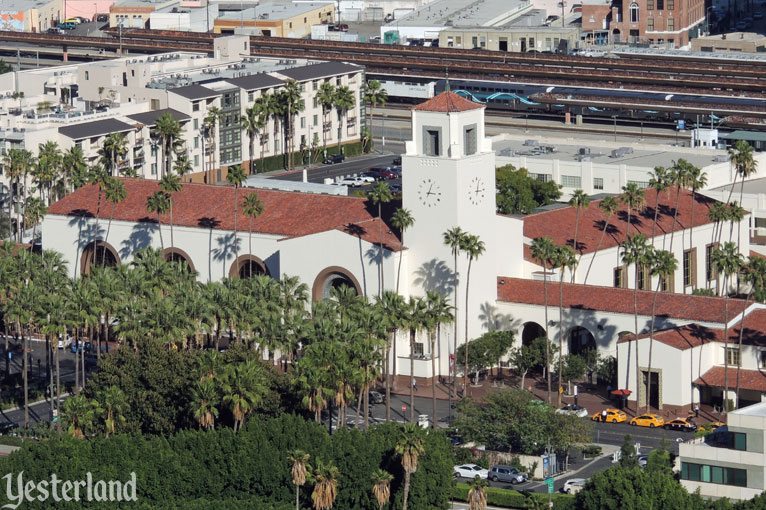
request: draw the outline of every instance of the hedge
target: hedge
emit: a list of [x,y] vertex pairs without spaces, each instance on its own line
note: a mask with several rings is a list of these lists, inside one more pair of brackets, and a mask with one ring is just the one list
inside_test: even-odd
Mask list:
[[[258,156],[259,154],[257,146],[254,155],[254,160],[256,167],[257,173],[262,173],[285,168],[289,157],[285,154],[276,155],[264,158],[262,165],[261,160]],[[351,157],[359,155],[363,153],[361,142],[346,143],[342,145],[343,152],[347,157]],[[333,144],[326,147],[327,155],[333,155],[339,152],[337,144]],[[293,158],[294,164],[297,166],[301,165],[301,159],[302,155],[301,151],[295,151]],[[322,159],[320,154],[320,160]]]
[[[492,506],[497,506],[516,509],[523,509],[527,508],[527,497],[530,496],[547,502],[548,498],[547,494],[533,493],[523,493],[515,490],[511,490],[492,487],[487,487],[487,505]],[[553,494],[552,499],[554,506],[554,510],[569,510],[573,508],[574,502],[574,496],[566,494]],[[453,498],[462,501],[467,501],[468,492],[470,487],[466,484],[458,484],[454,487],[453,494]]]

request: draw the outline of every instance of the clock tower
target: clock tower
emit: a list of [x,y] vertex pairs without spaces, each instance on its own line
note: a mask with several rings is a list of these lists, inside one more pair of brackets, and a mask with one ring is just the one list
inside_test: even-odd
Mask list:
[[[408,274],[406,291],[411,295],[422,296],[429,290],[436,290],[448,297],[451,305],[455,306],[454,294],[455,266],[451,249],[443,243],[443,233],[457,226],[466,233],[478,236],[485,245],[485,252],[471,262],[468,314],[469,320],[469,339],[475,338],[487,330],[485,306],[494,307],[497,294],[498,258],[503,247],[499,239],[503,237],[496,212],[495,157],[490,140],[484,137],[484,107],[447,90],[412,109],[412,140],[406,143],[406,152],[403,156],[403,206],[411,212],[415,221],[405,234],[406,255]],[[463,251],[458,256],[457,275],[458,345],[465,339],[467,257]],[[444,374],[446,345],[442,345],[440,360]]]

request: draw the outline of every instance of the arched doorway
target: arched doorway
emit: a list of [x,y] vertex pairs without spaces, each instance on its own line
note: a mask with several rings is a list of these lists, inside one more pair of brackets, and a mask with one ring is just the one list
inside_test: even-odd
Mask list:
[[115,267],[121,263],[117,251],[109,244],[102,241],[90,242],[83,250],[80,263],[80,274],[85,275],[90,274],[92,266],[101,267]]
[[178,248],[168,248],[164,250],[163,255],[166,261],[171,262],[176,262],[180,263],[186,267],[188,271],[193,272],[195,271],[195,269],[190,256],[184,251]]
[[527,346],[531,345],[534,340],[541,337],[545,337],[546,335],[544,328],[536,322],[528,322],[524,324],[522,332],[522,344]]
[[612,43],[615,44],[620,43],[620,36],[621,34],[619,29],[614,29],[612,33]]
[[568,337],[568,345],[569,353],[578,355],[590,349],[596,349],[597,347],[594,337],[588,329],[579,326],[570,330]]
[[229,277],[250,278],[254,276],[265,275],[270,277],[270,273],[266,265],[263,260],[255,256],[248,254],[244,255],[241,255],[237,260],[236,259],[230,268]]
[[346,286],[354,289],[357,295],[361,295],[361,288],[357,280],[350,271],[338,266],[333,266],[325,269],[319,273],[314,282],[312,289],[312,297],[313,301],[320,301],[330,297],[332,289]]

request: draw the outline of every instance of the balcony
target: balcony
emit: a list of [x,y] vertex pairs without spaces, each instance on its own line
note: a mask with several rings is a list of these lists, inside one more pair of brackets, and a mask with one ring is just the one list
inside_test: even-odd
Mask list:
[[347,127],[352,127],[356,125],[356,117],[352,117],[347,119]]
[[326,132],[330,132],[332,128],[332,124],[329,122],[327,122],[323,124],[323,131]]

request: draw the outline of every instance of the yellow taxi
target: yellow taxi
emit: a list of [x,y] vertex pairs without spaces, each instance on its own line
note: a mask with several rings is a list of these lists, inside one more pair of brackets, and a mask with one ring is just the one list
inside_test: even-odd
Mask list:
[[594,421],[604,421],[610,423],[621,423],[627,421],[627,415],[623,411],[616,409],[610,408],[605,410],[605,415],[601,412],[595,414],[590,418]]
[[634,418],[629,421],[630,425],[648,427],[652,428],[664,426],[664,419],[656,414],[644,414]]

